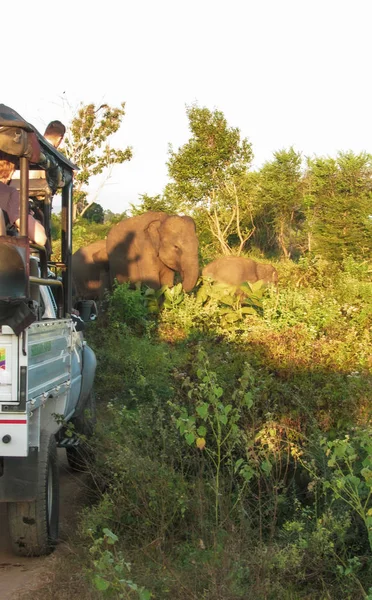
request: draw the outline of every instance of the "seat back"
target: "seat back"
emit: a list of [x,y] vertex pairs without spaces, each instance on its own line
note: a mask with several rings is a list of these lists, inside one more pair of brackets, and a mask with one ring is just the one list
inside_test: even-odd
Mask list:
[[6,229],[6,223],[4,213],[2,209],[0,209],[0,236],[4,236],[7,234]]
[[[39,285],[34,283],[30,283],[30,295],[31,299],[40,304],[40,292]],[[34,257],[30,256],[30,276],[40,277],[38,264],[38,260]]]

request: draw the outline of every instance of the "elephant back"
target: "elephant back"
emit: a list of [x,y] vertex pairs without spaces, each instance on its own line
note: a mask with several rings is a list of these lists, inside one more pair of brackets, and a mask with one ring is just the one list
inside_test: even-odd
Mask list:
[[130,256],[134,251],[134,247],[136,244],[141,242],[146,234],[146,230],[151,223],[158,220],[161,221],[165,220],[168,216],[165,212],[148,211],[143,214],[128,218],[121,221],[112,227],[108,233],[106,247],[109,257],[116,249],[123,255]]

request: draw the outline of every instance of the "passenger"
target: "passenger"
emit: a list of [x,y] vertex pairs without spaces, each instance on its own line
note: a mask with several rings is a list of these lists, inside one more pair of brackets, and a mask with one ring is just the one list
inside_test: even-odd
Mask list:
[[58,148],[62,141],[66,131],[66,128],[63,123],[57,120],[54,120],[49,123],[44,133],[44,137],[56,148]]
[[[15,225],[19,230],[20,220],[20,198],[19,193],[15,188],[8,185],[15,171],[15,165],[4,157],[4,156],[0,151],[0,207],[8,216],[10,225]],[[32,241],[41,246],[45,246],[47,239],[43,225],[29,214],[28,217],[28,236]]]
[[[44,135],[45,139],[53,146],[57,149],[60,145],[66,132],[66,128],[62,122],[57,120],[54,120],[49,123],[45,130]],[[29,179],[45,179],[45,171],[37,170],[30,170],[29,175]],[[19,179],[19,173],[16,174],[16,179]]]

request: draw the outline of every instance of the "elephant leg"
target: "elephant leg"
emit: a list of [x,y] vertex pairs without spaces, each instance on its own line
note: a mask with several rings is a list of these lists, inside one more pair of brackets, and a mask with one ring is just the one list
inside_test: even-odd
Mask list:
[[171,288],[174,284],[174,275],[175,275],[174,271],[163,265],[160,270],[159,274],[160,282],[161,286],[166,285]]

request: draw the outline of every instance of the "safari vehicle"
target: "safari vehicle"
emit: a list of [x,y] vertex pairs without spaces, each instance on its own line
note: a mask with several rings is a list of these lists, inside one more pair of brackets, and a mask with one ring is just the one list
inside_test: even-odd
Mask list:
[[[0,502],[7,503],[9,531],[14,552],[20,555],[40,555],[49,553],[58,541],[59,499],[59,477],[57,459],[57,447],[65,447],[70,465],[77,468],[79,464],[79,445],[81,437],[73,432],[89,435],[92,431],[94,416],[93,384],[96,366],[95,355],[83,339],[83,322],[72,314],[72,284],[71,269],[73,172],[76,167],[60,153],[32,126],[11,109],[0,104],[0,149],[20,170],[20,221],[19,234],[11,235],[6,227],[6,217],[0,209]],[[28,217],[30,197],[41,206],[46,233],[50,232],[51,200],[57,189],[62,191],[62,203],[61,262],[51,262],[48,249],[31,243],[28,237]],[[29,177],[32,170],[38,170],[42,181],[37,184]]]

